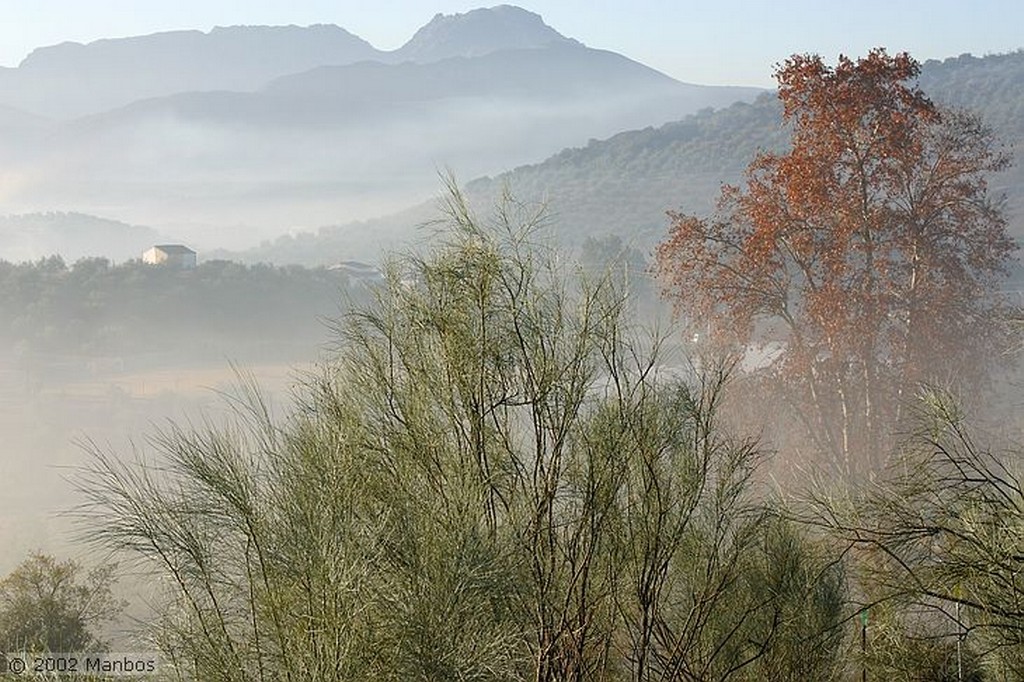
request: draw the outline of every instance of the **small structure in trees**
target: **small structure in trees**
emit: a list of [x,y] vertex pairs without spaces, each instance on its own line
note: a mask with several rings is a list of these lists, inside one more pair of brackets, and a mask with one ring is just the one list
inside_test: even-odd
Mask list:
[[195,251],[186,246],[179,244],[166,244],[162,245],[156,245],[142,253],[142,261],[147,264],[154,265],[162,265],[188,269],[196,267],[197,261],[197,255]]

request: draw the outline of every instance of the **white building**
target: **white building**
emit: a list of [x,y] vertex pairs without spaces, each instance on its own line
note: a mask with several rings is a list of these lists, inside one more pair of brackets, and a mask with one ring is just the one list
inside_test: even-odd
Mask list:
[[177,244],[167,244],[163,245],[156,245],[142,253],[142,261],[147,264],[154,265],[165,265],[185,269],[190,269],[196,267],[197,255],[195,251],[183,245]]

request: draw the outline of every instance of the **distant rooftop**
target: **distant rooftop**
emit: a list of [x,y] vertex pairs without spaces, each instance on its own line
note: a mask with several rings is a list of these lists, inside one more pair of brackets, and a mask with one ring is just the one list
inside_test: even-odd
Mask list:
[[163,251],[164,253],[177,255],[190,254],[195,254],[196,252],[189,248],[181,244],[164,244],[162,245],[155,245],[154,248]]

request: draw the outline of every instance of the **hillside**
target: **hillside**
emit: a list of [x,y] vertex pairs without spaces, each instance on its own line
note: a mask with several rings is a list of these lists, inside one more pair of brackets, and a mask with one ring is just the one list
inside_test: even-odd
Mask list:
[[[722,182],[736,182],[757,149],[783,149],[787,137],[781,122],[781,111],[773,94],[766,93],[750,104],[738,103],[718,111],[705,110],[666,125],[622,133],[581,147],[567,149],[538,164],[526,165],[493,177],[478,178],[466,184],[467,195],[480,207],[493,203],[507,185],[520,200],[546,203],[559,241],[577,246],[588,236],[618,234],[649,251],[667,231],[666,211],[678,209],[698,213],[710,210]],[[920,80],[923,90],[939,105],[976,110],[1010,151],[1024,149],[1024,50],[1009,54],[978,57],[968,55],[924,63]],[[247,258],[276,258],[275,251],[302,262],[318,262],[319,253],[345,248],[354,233],[365,230],[380,234],[406,235],[414,233],[415,225],[433,216],[433,204],[424,204],[414,209],[364,224],[322,228],[317,237],[290,237],[247,254]],[[1011,232],[1024,241],[1024,163],[1019,158],[1013,167],[990,181],[994,193],[1007,195]]]
[[[736,182],[757,149],[781,149],[786,140],[778,105],[773,94],[764,94],[753,105],[739,104],[718,112],[704,112],[660,127],[624,133],[579,149],[566,150],[539,164],[521,167],[492,179],[485,178],[469,183],[466,190],[479,201],[493,200],[505,183],[526,200],[547,199],[558,220],[562,237],[574,243],[590,233],[617,232],[628,234],[644,245],[653,245],[666,229],[665,211],[680,208],[691,213],[709,211],[721,182]],[[920,87],[939,105],[965,108],[978,112],[1010,149],[1024,149],[1024,52],[980,58],[965,56],[923,64]],[[1019,162],[1011,170],[992,180],[994,191],[1007,194],[1011,219],[1016,235],[1024,238],[1024,169]]]
[[[773,95],[763,95],[752,104],[738,103],[718,111],[706,110],[678,122],[619,134],[603,141],[593,140],[585,147],[566,149],[540,164],[523,166],[493,178],[485,177],[466,183],[465,190],[472,203],[483,210],[494,203],[507,185],[518,200],[546,204],[550,223],[559,241],[576,247],[589,235],[620,234],[647,249],[660,238],[665,229],[665,211],[679,205],[679,197],[689,200],[696,211],[709,209],[721,183],[738,177],[754,149],[781,146],[786,138],[778,123],[778,110]],[[341,254],[361,258],[379,258],[381,249],[395,248],[425,232],[417,227],[437,217],[437,203],[429,201],[394,215],[337,226],[324,227],[317,232],[281,237],[254,249],[229,255],[243,260],[319,264],[330,262]],[[376,243],[363,246],[360,234],[374,234]]]

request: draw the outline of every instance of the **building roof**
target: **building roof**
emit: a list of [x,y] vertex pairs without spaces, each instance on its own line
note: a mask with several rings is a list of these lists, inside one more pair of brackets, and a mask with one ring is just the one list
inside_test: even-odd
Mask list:
[[165,244],[163,245],[156,245],[152,248],[158,249],[169,255],[178,255],[195,254],[195,251],[181,244]]

